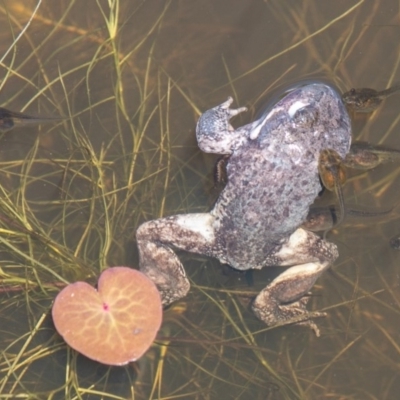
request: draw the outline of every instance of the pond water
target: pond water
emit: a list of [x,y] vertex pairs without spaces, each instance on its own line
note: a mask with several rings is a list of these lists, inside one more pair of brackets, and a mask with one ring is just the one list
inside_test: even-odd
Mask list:
[[[123,367],[102,366],[69,349],[54,329],[50,315],[52,301],[63,284],[81,279],[94,283],[103,268],[114,265],[138,266],[134,232],[141,222],[170,214],[208,211],[219,194],[213,180],[213,169],[217,156],[200,153],[193,133],[199,114],[233,95],[236,105],[250,108],[233,122],[238,125],[248,122],[286,87],[302,80],[324,80],[345,91],[353,87],[385,88],[400,81],[399,2],[374,0],[322,2],[315,0],[170,1],[84,0],[36,1],[5,0],[0,6],[0,106],[34,116],[63,118],[40,125],[18,126],[0,137],[0,398],[70,399],[395,399],[400,391],[400,253],[389,246],[390,238],[400,234],[399,207],[400,163],[386,163],[370,171],[351,170],[344,191],[347,207],[375,212],[393,211],[373,217],[349,218],[327,235],[339,247],[340,256],[313,288],[309,309],[328,312],[328,317],[317,321],[322,333],[319,339],[305,327],[291,326],[268,329],[249,310],[250,299],[281,271],[275,267],[245,275],[204,257],[182,252],[181,258],[193,285],[188,296],[165,310],[163,324],[154,345],[141,360]],[[393,94],[375,113],[353,115],[354,139],[400,149],[399,95]],[[335,194],[324,193],[318,204],[335,204]]]

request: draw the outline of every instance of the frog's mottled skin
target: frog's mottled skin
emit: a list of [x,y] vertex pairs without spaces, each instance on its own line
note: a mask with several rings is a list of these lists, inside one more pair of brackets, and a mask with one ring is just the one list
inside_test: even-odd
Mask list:
[[165,305],[185,296],[189,289],[189,283],[182,265],[172,248],[179,249],[214,257],[238,270],[257,269],[269,266],[281,266],[290,267],[262,290],[253,302],[252,308],[256,315],[268,325],[289,323],[295,320],[311,326],[318,335],[318,328],[310,319],[306,306],[308,299],[307,295],[316,280],[338,256],[336,246],[299,227],[306,219],[309,208],[321,189],[318,173],[318,161],[321,150],[332,149],[344,158],[349,150],[351,138],[350,120],[339,94],[333,88],[321,83],[315,83],[293,89],[258,120],[235,130],[229,123],[230,118],[246,109],[230,110],[231,98],[224,103],[204,113],[198,121],[196,134],[199,147],[206,152],[230,155],[227,165],[227,184],[210,213],[178,215],[147,222],[138,228],[137,239],[140,256],[140,269],[154,281],[160,290]]

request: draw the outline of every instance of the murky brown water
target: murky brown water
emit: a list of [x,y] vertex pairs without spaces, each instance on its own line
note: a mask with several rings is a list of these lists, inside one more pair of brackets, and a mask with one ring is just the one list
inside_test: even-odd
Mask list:
[[[0,398],[96,398],[175,399],[396,399],[400,390],[400,296],[399,285],[400,253],[388,247],[391,236],[400,233],[398,210],[400,165],[392,162],[365,173],[351,171],[344,195],[349,206],[379,210],[395,209],[389,216],[348,220],[328,236],[340,247],[340,257],[313,290],[312,309],[327,311],[329,317],[318,321],[322,334],[319,339],[305,328],[293,326],[268,330],[249,312],[247,294],[253,295],[271,280],[271,271],[257,271],[251,278],[221,267],[217,262],[188,254],[181,255],[193,284],[190,295],[168,310],[157,342],[142,360],[127,367],[105,368],[68,350],[55,331],[48,315],[52,299],[59,289],[50,285],[61,277],[70,281],[92,275],[109,265],[137,265],[134,231],[140,222],[164,215],[208,210],[218,193],[213,188],[212,171],[216,156],[202,154],[197,148],[194,129],[199,113],[233,95],[237,104],[251,108],[237,123],[248,122],[281,88],[300,80],[324,79],[345,91],[352,87],[385,88],[400,80],[399,3],[393,0],[320,2],[287,0],[203,1],[58,1],[43,0],[24,35],[12,46],[14,39],[28,23],[37,2],[9,0],[0,6],[0,58],[10,49],[0,65],[0,106],[34,115],[66,117],[61,122],[18,128],[0,137],[1,216],[0,237],[0,278],[5,292],[0,293]],[[354,117],[354,138],[400,148],[399,95],[393,95],[373,114]],[[37,230],[62,247],[62,256],[49,245],[19,227]],[[120,4],[117,26],[108,25],[111,19],[110,4]],[[335,202],[334,196],[325,196],[321,202]]]

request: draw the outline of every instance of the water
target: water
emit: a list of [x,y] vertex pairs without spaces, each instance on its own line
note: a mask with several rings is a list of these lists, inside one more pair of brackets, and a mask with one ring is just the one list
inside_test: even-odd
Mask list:
[[[234,95],[236,105],[249,107],[250,112],[235,119],[237,125],[247,122],[283,89],[301,80],[324,79],[344,91],[354,86],[381,89],[399,81],[399,4],[394,1],[309,1],[251,0],[238,2],[128,1],[113,2],[43,1],[22,38],[13,46],[13,39],[26,26],[37,2],[7,1],[0,8],[0,55],[10,51],[1,64],[0,106],[44,117],[62,116],[67,119],[54,123],[18,128],[0,137],[1,240],[0,398],[55,398],[216,399],[325,399],[396,398],[399,391],[399,253],[389,247],[389,239],[400,231],[397,206],[400,166],[392,162],[367,172],[352,171],[343,192],[348,205],[379,210],[395,209],[390,216],[349,220],[327,236],[339,246],[340,257],[314,288],[310,308],[328,312],[328,318],[317,321],[322,333],[318,339],[307,328],[292,326],[267,330],[247,309],[251,297],[281,271],[275,268],[256,272],[250,277],[220,266],[217,261],[182,253],[182,260],[193,283],[190,295],[167,310],[157,341],[142,360],[126,367],[103,367],[69,350],[53,329],[49,311],[60,281],[86,279],[94,283],[100,270],[109,265],[138,265],[134,231],[141,221],[177,213],[208,211],[217,195],[211,175],[216,156],[202,154],[197,148],[194,129],[199,113]],[[373,114],[354,117],[354,138],[399,148],[398,95],[393,95]],[[119,7],[114,26],[112,5]],[[320,201],[327,204],[336,200],[328,195]]]

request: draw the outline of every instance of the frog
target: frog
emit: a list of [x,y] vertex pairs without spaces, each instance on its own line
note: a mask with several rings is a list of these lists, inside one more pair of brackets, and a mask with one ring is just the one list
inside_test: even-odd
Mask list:
[[339,208],[334,205],[330,205],[326,207],[315,207],[311,208],[306,220],[302,226],[312,231],[324,231],[324,237],[334,227],[338,227],[343,221],[346,215],[357,217],[372,217],[385,215],[391,212],[392,209],[381,211],[371,211],[355,209],[351,209],[347,210],[344,199],[343,188],[347,178],[347,169],[354,169],[369,170],[374,168],[381,164],[400,160],[400,150],[380,145],[373,145],[367,142],[358,141],[352,143],[349,151],[343,160],[337,153],[330,149],[323,150],[320,154],[319,167],[320,178],[324,189],[331,191],[335,191],[338,202]]
[[45,122],[54,121],[58,121],[62,118],[44,117],[39,117],[33,116],[23,113],[9,110],[0,106],[0,132],[6,132],[13,129],[17,126],[23,126],[33,124],[39,124]]
[[[319,159],[319,175],[322,183],[325,188],[331,191],[335,191],[339,204],[340,213],[335,225],[338,226],[343,222],[346,213],[346,209],[342,187],[344,186],[347,178],[346,167],[345,169],[344,161],[337,152],[331,149],[325,149],[321,151]],[[330,229],[326,229],[323,236],[325,239]]]
[[235,129],[230,122],[231,118],[246,111],[246,107],[231,109],[232,97],[203,113],[197,122],[196,135],[198,146],[203,152],[229,156],[226,167],[227,182],[210,212],[173,215],[141,223],[136,232],[140,270],[155,283],[160,292],[163,306],[185,297],[191,287],[184,268],[175,251],[180,250],[215,258],[237,270],[254,270],[275,266],[288,268],[258,292],[250,307],[256,316],[268,326],[294,324],[309,326],[318,337],[321,333],[314,319],[325,316],[324,312],[311,312],[306,309],[314,282],[332,265],[338,256],[337,246],[314,233],[301,227],[306,218],[311,205],[322,189],[318,165],[321,152],[326,149],[334,150],[343,160],[349,151],[351,140],[351,123],[349,115],[338,91],[322,81],[296,86],[290,90],[258,119]]
[[346,156],[342,163],[345,167],[354,169],[369,170],[374,168],[381,164],[391,162],[400,161],[400,149],[391,148],[386,146],[373,144],[368,142],[358,141],[352,144],[349,152]]
[[396,83],[396,84],[389,88],[384,90],[378,91],[374,89],[370,88],[358,88],[360,89],[353,88],[348,91],[342,94],[342,98],[344,102],[350,111],[357,113],[371,113],[375,111],[381,104],[384,99],[400,90],[400,83]]

